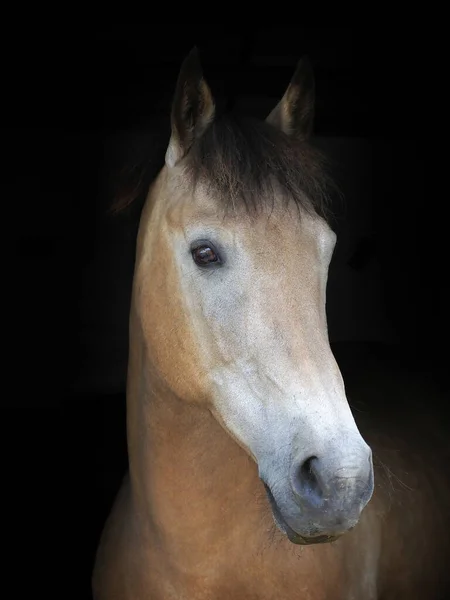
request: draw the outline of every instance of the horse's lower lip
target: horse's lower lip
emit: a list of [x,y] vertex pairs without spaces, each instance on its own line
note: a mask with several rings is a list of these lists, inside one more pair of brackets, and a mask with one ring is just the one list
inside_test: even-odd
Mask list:
[[300,545],[308,545],[324,543],[328,543],[338,539],[339,536],[319,535],[321,536],[307,537],[303,536],[294,531],[286,522],[280,512],[270,489],[263,481],[275,521],[278,527],[288,538],[292,543]]
[[334,541],[341,536],[331,536],[325,535],[312,537],[308,538],[309,537],[303,537],[299,535],[294,532],[294,536],[292,536],[287,533],[289,540],[294,543],[301,545],[311,545],[316,544],[329,543]]

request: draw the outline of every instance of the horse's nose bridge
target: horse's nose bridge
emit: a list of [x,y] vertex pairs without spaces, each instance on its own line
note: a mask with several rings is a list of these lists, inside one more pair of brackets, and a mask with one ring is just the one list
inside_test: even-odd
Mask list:
[[371,450],[360,432],[349,405],[344,390],[331,389],[327,386],[320,385],[316,383],[313,390],[303,389],[304,397],[299,399],[298,404],[299,417],[296,424],[293,433],[292,456],[299,458],[303,455],[307,456],[319,456],[324,460],[320,462],[330,473],[347,468],[353,470],[359,465],[372,460]]
[[317,393],[337,394],[345,395],[343,379],[338,365],[330,346],[326,324],[317,319],[310,319],[297,325],[290,325],[287,335],[291,363],[301,380]]
[[[320,346],[328,344],[326,318],[324,311],[324,303],[314,290],[309,290],[309,286],[302,286],[294,285],[295,279],[285,280],[278,277],[273,277],[269,285],[259,285],[256,279],[254,286],[253,304],[252,314],[260,314],[260,320],[264,322],[264,329],[269,339],[280,342],[287,347],[294,353],[306,356]],[[282,310],[279,309],[281,301]]]
[[324,438],[329,439],[337,435],[344,436],[349,432],[353,433],[357,430],[355,421],[346,396],[344,383],[337,365],[332,364],[321,366],[318,360],[301,367],[298,374],[295,397],[300,411],[303,415],[305,424],[313,437],[316,436],[323,440]]

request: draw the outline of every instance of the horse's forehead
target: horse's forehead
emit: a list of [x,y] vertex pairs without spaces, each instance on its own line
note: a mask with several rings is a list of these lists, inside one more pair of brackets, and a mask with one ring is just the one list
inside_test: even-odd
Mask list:
[[167,205],[166,217],[166,221],[169,226],[174,229],[183,229],[188,226],[200,222],[211,222],[218,221],[223,218],[223,210],[217,201],[210,195],[200,190],[195,192],[189,189],[184,190],[177,190],[177,193],[172,195],[171,200]]
[[248,212],[242,203],[234,208],[228,199],[218,198],[209,190],[202,186],[197,186],[195,191],[188,187],[184,190],[180,185],[175,193],[171,193],[167,202],[165,220],[170,229],[177,231],[183,231],[192,226],[199,225],[215,225],[221,228],[228,227],[237,232],[252,233],[252,237],[256,239],[263,233],[266,241],[270,238],[278,241],[282,240],[287,243],[300,235],[305,239],[317,239],[321,245],[328,246],[334,239],[333,234],[324,220],[315,214],[310,214],[297,207],[294,202],[287,205],[283,199],[277,197],[267,200],[261,198],[261,207],[254,212]]

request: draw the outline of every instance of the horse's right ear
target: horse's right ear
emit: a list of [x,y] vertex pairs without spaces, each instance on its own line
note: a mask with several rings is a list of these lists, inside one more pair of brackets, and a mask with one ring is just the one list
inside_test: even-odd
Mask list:
[[188,153],[195,140],[201,136],[212,121],[215,113],[215,106],[210,89],[204,79],[197,49],[194,47],[184,61],[179,73],[171,115],[171,136],[165,157],[167,167],[173,167]]

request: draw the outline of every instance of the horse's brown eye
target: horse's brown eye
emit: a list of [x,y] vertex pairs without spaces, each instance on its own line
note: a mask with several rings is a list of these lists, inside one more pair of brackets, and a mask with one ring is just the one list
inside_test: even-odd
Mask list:
[[197,265],[202,266],[208,265],[212,263],[216,263],[220,262],[218,255],[211,245],[207,244],[203,244],[196,247],[192,250],[192,255],[193,259]]

